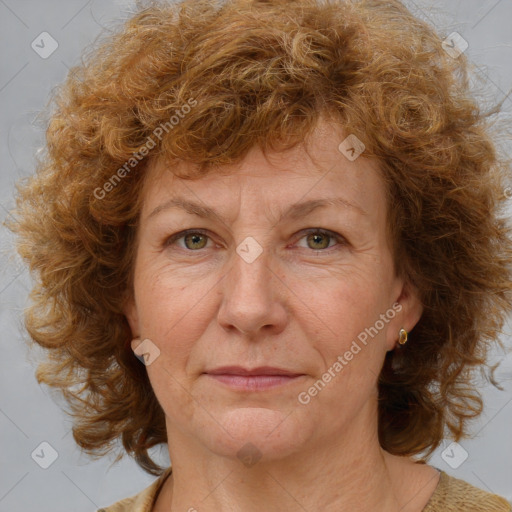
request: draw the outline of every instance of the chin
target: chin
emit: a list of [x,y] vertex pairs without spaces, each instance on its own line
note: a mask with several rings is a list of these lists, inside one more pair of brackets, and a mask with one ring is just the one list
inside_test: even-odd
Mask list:
[[229,411],[219,417],[219,423],[215,423],[211,436],[205,441],[211,451],[221,456],[244,461],[245,459],[267,461],[284,458],[300,450],[314,432],[313,425],[309,430],[305,421],[299,422],[294,414],[288,414],[290,412],[258,407],[245,407]]

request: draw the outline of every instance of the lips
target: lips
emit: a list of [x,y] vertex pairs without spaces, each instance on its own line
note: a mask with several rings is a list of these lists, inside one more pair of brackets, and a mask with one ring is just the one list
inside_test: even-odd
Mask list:
[[261,367],[249,369],[238,366],[227,366],[205,371],[206,376],[217,382],[234,390],[249,392],[269,390],[295,381],[304,375],[285,369],[273,367]]
[[248,369],[237,366],[227,366],[206,371],[205,373],[212,375],[227,375],[250,376],[279,376],[296,377],[302,375],[302,374],[284,369],[266,366],[252,369]]

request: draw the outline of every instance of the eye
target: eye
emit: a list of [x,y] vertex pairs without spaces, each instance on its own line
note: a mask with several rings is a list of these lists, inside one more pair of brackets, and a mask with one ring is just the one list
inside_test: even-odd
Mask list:
[[188,230],[177,233],[169,237],[165,242],[165,247],[175,244],[176,241],[183,239],[184,241],[184,247],[182,246],[180,247],[192,252],[205,247],[209,238],[205,231],[201,230],[193,229],[195,230]]
[[[165,247],[173,245],[179,240],[183,240],[183,246],[181,243],[179,247],[190,252],[195,252],[206,247],[207,243],[210,238],[205,230],[197,229],[190,229],[175,234],[169,237],[164,243]],[[302,236],[299,240],[306,239],[307,248],[311,249],[316,252],[329,252],[324,250],[332,247],[331,242],[336,241],[343,246],[347,245],[346,240],[340,235],[334,232],[318,228],[314,228],[307,231],[306,235]]]
[[342,245],[346,245],[346,240],[340,235],[336,233],[318,228],[315,228],[308,231],[307,234],[300,238],[299,240],[306,239],[306,247],[318,252],[328,252],[323,250],[331,247],[330,242],[334,241],[338,241]]

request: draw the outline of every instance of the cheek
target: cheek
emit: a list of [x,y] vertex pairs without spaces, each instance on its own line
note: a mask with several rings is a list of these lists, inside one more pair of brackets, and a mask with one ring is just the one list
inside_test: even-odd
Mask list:
[[315,315],[303,316],[301,331],[306,332],[315,354],[317,372],[307,385],[301,391],[298,401],[312,415],[321,415],[334,431],[343,427],[370,400],[376,399],[378,377],[385,353],[385,335],[387,324],[380,330],[373,330],[375,324],[386,311],[369,288],[362,289],[357,286],[342,285],[339,283],[328,289],[329,300],[312,298],[310,304],[315,304]]
[[316,387],[304,389],[306,393],[305,400],[309,398],[316,403],[315,407],[322,405],[322,410],[337,410],[341,403],[347,411],[352,410],[375,394],[377,378],[381,368],[386,351],[385,336],[388,325],[394,315],[385,286],[365,276],[371,276],[369,271],[364,277],[355,273],[342,279],[311,283],[304,283],[300,289],[301,300],[310,306],[295,318],[300,324],[300,330],[306,334],[315,353],[318,372],[315,377],[320,381]]
[[374,324],[381,314],[385,313],[390,306],[387,295],[376,285],[374,280],[366,276],[362,278],[355,274],[341,279],[320,279],[298,283],[294,287],[299,300],[297,304],[302,303],[300,314],[295,314],[294,321],[298,322],[311,340],[332,354],[346,349],[359,334]]
[[138,307],[142,335],[150,339],[158,345],[164,353],[169,353],[172,345],[173,362],[176,362],[184,357],[204,331],[209,321],[208,302],[207,292],[214,293],[211,287],[202,282],[198,284],[165,272],[147,272],[141,279],[139,284]]
[[[190,361],[194,359],[194,351],[211,318],[212,312],[207,310],[209,301],[205,294],[212,286],[205,286],[204,282],[185,285],[179,277],[163,272],[153,279],[148,274],[139,297],[139,309],[143,336],[153,341],[160,350],[160,356],[153,364],[147,367],[148,376],[156,397],[168,416],[176,418],[184,425],[192,421],[197,404],[191,393],[194,384],[193,375],[188,375]],[[213,288],[209,293],[214,293]]]

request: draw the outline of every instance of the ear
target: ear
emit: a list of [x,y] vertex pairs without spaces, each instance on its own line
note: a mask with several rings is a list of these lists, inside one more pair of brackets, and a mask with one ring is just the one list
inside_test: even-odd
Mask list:
[[133,338],[140,336],[140,328],[139,321],[136,304],[134,299],[131,295],[124,303],[122,309],[125,316],[130,326]]
[[418,290],[408,281],[399,280],[401,284],[393,308],[396,312],[395,317],[390,322],[387,330],[386,343],[386,351],[392,350],[396,347],[399,335],[400,328],[406,329],[407,333],[410,333],[421,317],[424,309],[419,297]]

